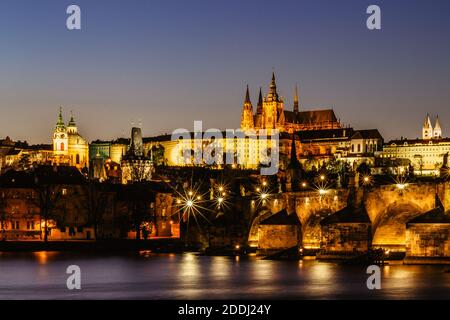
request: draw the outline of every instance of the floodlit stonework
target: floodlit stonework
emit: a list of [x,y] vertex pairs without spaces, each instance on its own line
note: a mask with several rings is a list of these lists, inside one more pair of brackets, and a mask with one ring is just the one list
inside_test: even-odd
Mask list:
[[60,109],[57,123],[53,133],[53,151],[54,157],[53,162],[58,165],[67,165],[74,166],[81,170],[81,169],[89,167],[89,146],[87,141],[78,133],[78,129],[73,116],[72,116],[67,126],[64,122],[62,113],[62,109]]

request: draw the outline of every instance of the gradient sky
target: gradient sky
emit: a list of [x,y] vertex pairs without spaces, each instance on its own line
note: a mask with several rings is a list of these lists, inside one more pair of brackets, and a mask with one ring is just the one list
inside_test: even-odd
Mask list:
[[[59,107],[63,105],[66,121],[72,109],[81,132],[89,141],[128,136],[132,121],[142,121],[144,134],[148,136],[171,132],[175,128],[193,129],[193,120],[204,120],[204,128],[238,128],[246,83],[250,84],[252,100],[255,106],[259,85],[266,92],[273,68],[276,72],[279,90],[285,98],[285,107],[291,110],[293,88],[297,82],[301,90],[300,104],[303,109],[327,108],[333,107],[343,122],[358,128],[378,128],[387,140],[401,136],[415,138],[421,135],[421,127],[426,113],[439,114],[444,135],[450,136],[450,1],[442,0],[427,1],[399,0],[392,1],[330,0],[289,1],[285,0],[126,0],[0,0],[0,138],[7,136],[35,143],[50,143]],[[82,31],[68,31],[65,26],[66,9],[69,4],[79,4],[82,11]],[[366,7],[377,3],[382,9],[382,31],[369,31],[366,27]]]

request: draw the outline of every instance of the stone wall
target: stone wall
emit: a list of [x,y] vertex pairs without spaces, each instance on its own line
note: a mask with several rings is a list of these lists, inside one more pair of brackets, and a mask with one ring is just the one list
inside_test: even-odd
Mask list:
[[317,191],[301,192],[292,194],[295,199],[295,208],[302,225],[302,243],[305,248],[320,248],[320,244],[322,239],[320,222],[323,219],[345,207],[347,204],[348,190],[328,190],[327,194],[321,196]]
[[335,252],[367,252],[371,244],[371,227],[370,223],[340,223],[327,225],[322,227],[322,238],[321,249],[330,252],[330,251]]
[[417,216],[430,210],[435,207],[435,197],[436,189],[435,185],[429,184],[416,185],[412,184],[401,190],[395,185],[376,187],[368,193],[365,206],[372,223],[373,241],[373,245],[379,247],[395,247],[404,248],[406,241],[406,223]]
[[276,250],[281,250],[290,248],[296,246],[300,245],[300,233],[299,226],[293,225],[260,225],[258,233],[259,239],[259,244],[258,249],[263,251]]
[[409,224],[407,231],[407,239],[406,244],[407,256],[416,257],[450,257],[450,224]]

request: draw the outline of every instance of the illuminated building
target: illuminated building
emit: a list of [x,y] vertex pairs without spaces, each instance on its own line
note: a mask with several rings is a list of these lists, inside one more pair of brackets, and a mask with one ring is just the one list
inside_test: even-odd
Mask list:
[[443,163],[445,154],[450,153],[450,138],[442,138],[442,132],[438,118],[434,129],[431,125],[430,117],[427,115],[426,119],[423,125],[422,132],[422,139],[407,139],[393,140],[389,142],[383,147],[383,151],[376,154],[379,159],[380,166],[390,167],[394,171],[398,169],[405,171],[410,164],[413,168],[415,173],[421,175],[435,175],[439,174],[439,169],[444,165],[448,165]]
[[61,108],[53,135],[53,143],[54,163],[58,165],[67,165],[74,166],[81,170],[82,169],[89,166],[89,149],[87,141],[78,133],[78,129],[74,120],[73,115],[71,118],[67,126],[65,125],[62,114],[62,110]]
[[[298,89],[295,88],[293,111],[284,110],[284,99],[278,94],[275,76],[273,73],[268,94],[264,98],[261,88],[255,114],[248,85],[246,89],[242,108],[240,128],[247,136],[227,136],[226,132],[220,132],[221,136],[217,138],[203,138],[204,133],[197,135],[191,132],[189,138],[172,141],[171,134],[143,139],[143,149],[145,155],[150,156],[150,151],[155,145],[164,148],[163,163],[169,166],[207,165],[203,163],[194,163],[195,149],[201,149],[204,154],[208,147],[217,146],[222,150],[224,158],[234,159],[233,168],[246,169],[257,169],[263,161],[269,158],[272,150],[279,148],[280,160],[280,167],[287,165],[291,151],[292,134],[298,136],[295,143],[298,158],[303,162],[307,159],[313,158],[322,162],[335,158],[341,159],[353,164],[363,162],[374,163],[373,153],[380,150],[383,143],[383,139],[377,130],[355,130],[343,127],[332,109],[300,111]],[[122,138],[105,145],[101,142],[94,142],[91,146],[91,150],[98,148],[105,150],[109,149],[109,158],[113,161],[119,163],[127,152],[131,140]],[[261,139],[264,129],[270,138],[270,132],[275,129],[279,130],[279,144],[275,146],[275,140],[267,139]],[[225,162],[223,158],[217,160],[213,167],[221,168]],[[186,156],[190,150],[192,156]]]
[[153,164],[150,158],[144,153],[144,149],[141,129],[136,127],[132,129],[132,133],[131,142],[129,147],[125,155],[121,158],[122,178],[122,183],[125,184],[132,182],[147,181],[151,180],[153,168]]
[[245,130],[254,129],[258,131],[260,129],[277,129],[281,132],[287,132],[291,133],[306,130],[315,130],[334,129],[342,127],[335,115],[333,109],[303,111],[299,109],[299,97],[297,87],[295,90],[293,111],[284,110],[284,98],[278,95],[275,74],[273,73],[271,82],[268,93],[263,100],[261,88],[260,90],[258,103],[256,113],[253,113],[248,86],[242,112],[241,123],[241,129]]
[[48,164],[52,162],[53,156],[53,150],[51,145],[29,145],[25,142],[14,142],[8,136],[5,140],[0,140],[0,170],[11,168],[23,170],[37,164]]

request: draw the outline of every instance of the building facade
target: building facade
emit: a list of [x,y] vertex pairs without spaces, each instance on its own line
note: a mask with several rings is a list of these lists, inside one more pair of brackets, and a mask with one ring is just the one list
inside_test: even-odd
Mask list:
[[442,138],[442,128],[437,117],[435,127],[432,126],[430,117],[427,115],[422,128],[422,139],[407,139],[393,140],[387,143],[383,148],[382,152],[378,152],[376,155],[382,165],[389,167],[393,170],[406,170],[406,167],[412,166],[415,174],[422,175],[438,175],[441,167],[449,164],[444,162],[447,154],[450,153],[450,138]]
[[74,166],[81,170],[81,169],[89,167],[89,146],[87,141],[78,133],[78,129],[73,117],[72,115],[67,127],[64,122],[62,114],[62,109],[60,109],[57,123],[53,133],[53,150],[54,156],[53,163],[59,165],[65,165]]

